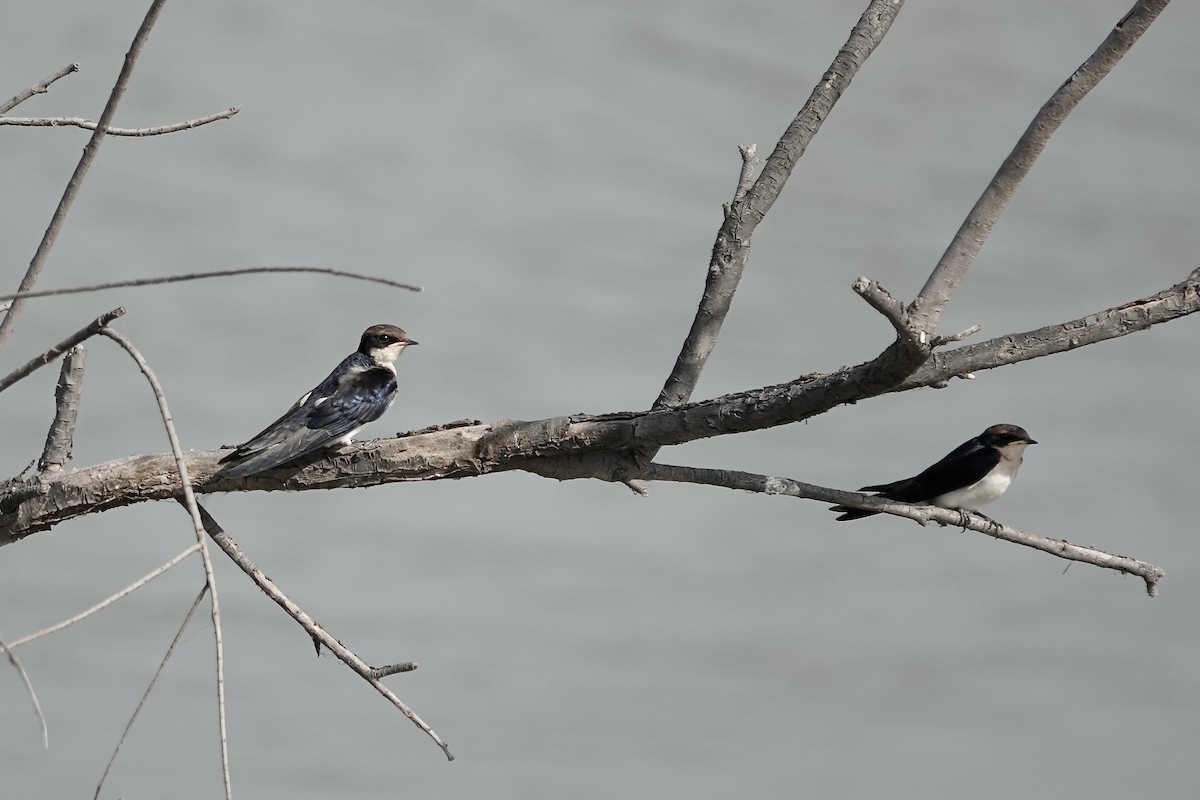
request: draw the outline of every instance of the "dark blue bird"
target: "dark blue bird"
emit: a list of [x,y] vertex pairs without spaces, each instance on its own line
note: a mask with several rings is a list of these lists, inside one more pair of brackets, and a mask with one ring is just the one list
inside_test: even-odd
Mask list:
[[[1022,427],[1009,424],[998,424],[989,427],[982,434],[962,444],[939,461],[916,476],[891,483],[863,487],[860,491],[876,493],[880,497],[906,503],[925,504],[963,511],[975,511],[1000,497],[1008,488],[1021,466],[1026,446],[1036,443]],[[837,521],[853,520],[875,515],[878,511],[835,505],[830,510],[841,514]]]
[[358,350],[345,358],[319,385],[304,395],[281,417],[260,433],[223,458],[222,463],[232,462],[218,474],[223,477],[246,477],[285,464],[328,445],[345,445],[366,424],[379,418],[394,403],[397,387],[394,363],[407,346],[418,344],[401,329],[393,325],[382,324],[369,327],[362,335]]

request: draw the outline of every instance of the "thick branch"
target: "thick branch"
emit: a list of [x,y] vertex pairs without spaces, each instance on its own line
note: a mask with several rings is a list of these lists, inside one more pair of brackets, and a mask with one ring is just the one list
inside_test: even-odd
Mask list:
[[781,495],[839,504],[848,504],[908,518],[925,525],[931,522],[963,528],[1049,553],[1065,560],[1081,562],[1143,578],[1149,596],[1156,596],[1158,583],[1164,576],[1164,572],[1153,564],[1056,539],[1050,539],[993,522],[974,514],[964,517],[959,511],[923,505],[910,505],[868,495],[830,489],[789,479],[736,471],[705,469],[652,463],[639,477],[645,480],[660,480],[694,483],[768,494]]
[[956,287],[965,276],[989,234],[1022,180],[1030,171],[1051,137],[1068,115],[1082,100],[1115,66],[1155,19],[1170,0],[1139,0],[1099,47],[1052,96],[1039,111],[964,221],[909,310],[911,319],[923,331],[932,334]]
[[43,452],[38,465],[38,473],[61,471],[73,454],[73,438],[81,394],[86,350],[82,345],[76,345],[66,352],[55,393],[56,405],[55,417],[48,432]]
[[675,364],[652,408],[659,409],[679,407],[690,399],[705,364],[715,345],[747,261],[753,232],[780,194],[796,163],[867,58],[879,44],[902,6],[902,0],[872,0],[845,43],[799,113],[782,136],[751,189],[730,205],[713,247],[704,292],[690,330]]
[[[223,451],[194,452],[185,457],[198,491],[300,490],[371,486],[403,481],[459,478],[516,469],[559,479],[586,477],[623,482],[638,477],[640,466],[630,453],[801,421],[833,408],[887,392],[933,385],[965,372],[998,367],[1132,333],[1200,310],[1200,268],[1188,279],[1157,295],[1056,326],[992,340],[937,355],[901,384],[879,360],[828,374],[806,375],[787,383],[726,395],[674,409],[551,418],[535,422],[502,421],[491,425],[473,424],[357,444],[337,454],[323,453],[251,478],[212,480]],[[0,485],[0,547],[65,520],[147,500],[171,499],[180,490],[173,460],[169,454],[134,456],[57,476],[30,494],[20,484]]]
[[937,353],[911,376],[895,387],[893,391],[903,391],[919,387],[943,385],[950,378],[1059,353],[1148,329],[1153,326],[1200,311],[1200,267],[1183,281],[1160,293],[1064,323],[1000,337],[975,344]]

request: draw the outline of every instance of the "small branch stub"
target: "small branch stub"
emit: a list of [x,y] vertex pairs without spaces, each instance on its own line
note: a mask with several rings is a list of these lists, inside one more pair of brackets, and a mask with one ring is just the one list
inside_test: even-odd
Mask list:
[[44,449],[38,465],[38,473],[60,472],[73,455],[73,435],[81,396],[84,367],[85,347],[81,344],[73,347],[66,353],[56,389],[56,410],[54,419],[48,432]]

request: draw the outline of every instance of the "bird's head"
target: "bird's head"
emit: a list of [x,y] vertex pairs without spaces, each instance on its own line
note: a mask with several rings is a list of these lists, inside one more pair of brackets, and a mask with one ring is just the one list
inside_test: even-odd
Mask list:
[[392,365],[407,347],[418,343],[410,338],[401,328],[388,324],[378,324],[367,328],[362,335],[358,352],[366,356],[376,365],[384,368],[393,369]]
[[1036,443],[1022,427],[1009,424],[997,424],[989,427],[980,435],[980,442],[986,446],[1000,450],[1007,458],[1020,458],[1027,446]]

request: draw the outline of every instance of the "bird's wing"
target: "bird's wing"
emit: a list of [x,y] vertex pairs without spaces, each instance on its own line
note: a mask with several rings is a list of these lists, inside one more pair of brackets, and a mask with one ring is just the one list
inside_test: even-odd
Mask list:
[[905,502],[925,502],[946,493],[975,483],[983,478],[999,463],[1001,456],[997,449],[980,445],[976,440],[970,440],[915,477],[902,481],[888,489],[874,489],[893,499]]
[[385,368],[375,368],[348,375],[328,397],[315,400],[310,399],[307,424],[308,428],[326,431],[330,440],[339,438],[382,416],[391,404],[397,388],[395,374]]
[[377,368],[346,374],[336,383],[326,381],[305,396],[286,414],[253,439],[241,446],[224,460],[240,460],[237,464],[225,470],[224,474],[230,477],[251,475],[283,464],[316,450],[353,432],[367,423],[379,418],[389,407],[397,387],[394,374],[389,370]]

